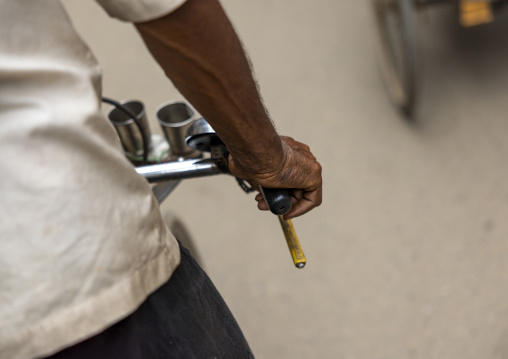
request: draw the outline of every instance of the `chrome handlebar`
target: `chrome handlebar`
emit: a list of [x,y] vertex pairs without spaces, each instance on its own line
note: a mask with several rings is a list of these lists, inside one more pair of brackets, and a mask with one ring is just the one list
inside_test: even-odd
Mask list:
[[166,182],[164,181],[179,180],[216,175],[225,173],[210,159],[203,159],[199,158],[197,159],[192,159],[158,164],[136,167],[136,171],[142,176],[147,179],[149,183]]

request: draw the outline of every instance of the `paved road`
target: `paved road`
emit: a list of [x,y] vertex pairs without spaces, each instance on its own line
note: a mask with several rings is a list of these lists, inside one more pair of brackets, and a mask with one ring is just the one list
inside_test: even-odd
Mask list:
[[[276,219],[255,209],[253,197],[242,194],[231,178],[199,179],[182,184],[165,208],[179,214],[191,228],[205,261],[205,266],[239,320],[258,358],[430,359],[495,359],[508,357],[508,183],[508,122],[506,94],[508,87],[508,16],[501,17],[492,25],[465,30],[457,27],[452,7],[434,7],[420,15],[421,45],[424,58],[419,111],[414,125],[402,121],[388,102],[377,72],[370,15],[367,1],[297,0],[223,1],[250,54],[265,100],[280,132],[309,143],[324,167],[324,206],[307,216],[294,221],[309,262],[304,271],[294,269]],[[153,64],[131,26],[110,20],[91,2],[65,1],[73,18],[105,67],[105,94],[118,99],[143,98],[153,121],[156,107],[164,101],[181,98]]]

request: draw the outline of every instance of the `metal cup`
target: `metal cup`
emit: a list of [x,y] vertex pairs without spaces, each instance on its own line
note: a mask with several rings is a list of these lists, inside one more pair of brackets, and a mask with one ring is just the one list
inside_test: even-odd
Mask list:
[[186,138],[188,129],[193,122],[194,118],[194,112],[185,102],[172,102],[162,105],[157,112],[157,119],[170,146],[170,152],[175,157],[182,157],[186,158],[199,156],[200,152],[194,150],[187,145],[185,139]]
[[149,141],[151,136],[146,116],[144,104],[142,102],[133,100],[124,102],[121,104],[124,106],[136,115],[136,118],[144,130],[145,132],[145,139],[136,124],[133,118],[121,110],[117,108],[114,109],[109,112],[108,117],[113,124],[120,138],[124,151],[128,154],[136,156],[141,156],[143,153],[143,140],[148,141],[150,149]]

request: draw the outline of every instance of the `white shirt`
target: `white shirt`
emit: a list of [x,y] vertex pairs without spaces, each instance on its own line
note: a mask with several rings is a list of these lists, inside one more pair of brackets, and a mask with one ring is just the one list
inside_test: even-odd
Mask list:
[[[100,69],[93,55],[74,30],[58,0],[0,0],[0,358],[19,359],[49,355],[95,334],[133,312],[146,297],[168,279],[179,262],[178,245],[163,223],[157,203],[147,182],[139,176],[125,158],[113,128],[100,111]],[[127,21],[144,21],[163,16],[180,6],[185,0],[97,0],[111,16]]]

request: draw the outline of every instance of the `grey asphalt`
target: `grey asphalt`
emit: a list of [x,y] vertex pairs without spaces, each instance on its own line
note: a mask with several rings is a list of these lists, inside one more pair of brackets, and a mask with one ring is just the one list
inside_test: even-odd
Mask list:
[[[184,220],[194,237],[207,270],[238,319],[257,358],[429,359],[508,358],[508,140],[508,120],[506,94],[508,90],[508,16],[500,15],[492,24],[469,29],[459,28],[453,6],[429,7],[420,13],[418,26],[423,65],[420,72],[419,105],[414,124],[405,122],[389,102],[378,72],[371,15],[367,1],[297,0],[222,1],[249,53],[264,99],[280,133],[308,143],[324,168],[324,203],[319,209],[293,221],[309,262],[305,270],[294,269],[276,217],[258,212],[252,195],[244,195],[231,178],[194,179],[182,184],[163,207]],[[157,132],[154,111],[162,102],[182,98],[165,78],[130,25],[109,19],[92,1],[65,1],[71,16],[104,67],[104,94],[117,99],[142,99],[146,104],[153,132]]]

